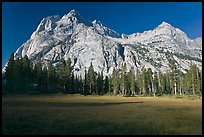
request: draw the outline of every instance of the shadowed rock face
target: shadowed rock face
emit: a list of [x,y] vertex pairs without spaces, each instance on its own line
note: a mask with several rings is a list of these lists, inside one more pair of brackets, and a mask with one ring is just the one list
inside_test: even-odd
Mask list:
[[183,72],[189,68],[190,61],[193,61],[201,70],[202,64],[202,37],[195,40],[189,39],[185,33],[169,24],[165,22],[159,25],[154,29],[140,33],[136,33],[129,35],[122,34],[122,37],[117,33],[104,25],[100,22],[95,20],[91,22],[83,17],[75,10],[71,10],[70,12],[62,17],[56,16],[50,16],[42,19],[35,32],[31,35],[30,39],[17,49],[15,54],[15,58],[20,58],[26,55],[33,61],[39,61],[44,63],[46,65],[49,61],[55,66],[61,58],[66,59],[71,58],[74,73],[79,74],[83,77],[85,69],[89,68],[91,61],[95,71],[101,72],[102,70],[104,75],[108,75],[112,74],[113,68],[121,68],[125,62],[128,70],[132,67],[135,69],[140,69],[144,66],[158,72],[158,71],[165,72],[169,70],[169,60],[173,58],[180,64]]

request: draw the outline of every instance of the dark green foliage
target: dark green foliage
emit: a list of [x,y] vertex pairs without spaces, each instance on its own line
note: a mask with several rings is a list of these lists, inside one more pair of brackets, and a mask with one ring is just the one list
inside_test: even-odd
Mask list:
[[136,95],[135,94],[136,86],[135,73],[134,69],[132,67],[131,69],[128,76],[129,80],[130,94],[132,96]]
[[173,94],[180,93],[180,95],[190,94],[195,96],[196,95],[202,96],[202,73],[195,64],[191,63],[189,70],[184,74],[180,71],[180,67],[175,60],[171,60],[169,65],[170,65],[171,70],[164,74],[155,72],[150,69],[143,67],[141,71],[139,69],[135,70],[132,68],[128,71],[125,63],[121,69],[113,69],[112,76],[108,77],[109,76],[104,77],[102,72],[95,73],[92,63],[90,65],[88,69],[84,71],[85,75],[83,79],[80,75],[74,75],[71,65],[71,59],[69,58],[66,60],[62,59],[55,67],[51,64],[44,65],[40,62],[31,62],[27,56],[25,56],[22,58],[18,58],[14,60],[14,53],[12,53],[10,57],[7,65],[5,74],[3,74],[4,85],[4,89],[11,92],[16,93],[28,93],[32,92],[37,93],[48,93],[61,92],[71,94],[77,93],[85,95],[94,94],[100,95],[109,94],[127,96],[135,96],[136,94],[151,95],[158,96],[164,94]]
[[48,90],[51,92],[55,92],[57,88],[56,84],[57,85],[56,79],[57,81],[56,71],[54,67],[53,68],[52,64],[49,63],[48,66]]
[[58,63],[56,74],[57,72],[57,76],[58,82],[57,80],[58,86],[62,92],[63,91],[64,93],[68,93],[73,91],[70,91],[74,89],[72,84],[73,82],[73,78],[74,76],[72,75],[71,64],[71,60],[70,58],[66,61],[63,59],[61,59],[59,65]]
[[93,67],[92,62],[91,63],[89,69],[88,67],[87,81],[89,88],[90,94],[96,94],[96,74]]
[[48,88],[48,71],[46,67],[44,67],[42,71],[41,79],[42,81],[42,91],[47,92]]
[[162,94],[160,93],[161,91],[159,87],[159,80],[157,72],[154,73],[153,83],[153,87],[154,91],[153,92],[158,94]]
[[83,94],[85,95],[89,94],[88,91],[88,75],[86,69],[85,72],[85,76],[83,84]]
[[127,88],[128,82],[126,72],[126,64],[124,64],[122,68],[121,75],[121,86],[122,90],[121,88],[122,91],[122,95],[125,96],[127,95]]
[[108,93],[109,91],[110,93],[109,85],[110,87],[110,82],[108,76],[106,76],[104,82],[104,88],[103,86],[104,90],[104,94]]
[[37,89],[40,90],[42,89],[42,64],[39,62],[37,62],[34,67],[34,72],[33,72],[35,76],[34,77],[34,84],[38,85],[37,86]]
[[186,74],[184,76],[183,85],[183,89],[185,93],[192,94],[195,96],[195,94],[202,95],[202,76],[201,78],[202,73],[199,70],[196,65],[191,63],[190,68]]
[[171,69],[170,76],[170,84],[172,88],[171,87],[172,91],[173,92],[171,93],[176,95],[177,94],[177,90],[178,78],[178,71],[177,67],[176,62],[175,60],[171,60],[169,65]]
[[7,83],[6,84],[7,89],[10,91],[14,91],[14,87],[15,81],[14,82],[15,78],[14,73],[15,68],[14,53],[12,53],[9,59],[6,69],[5,75],[5,79]]
[[113,70],[112,77],[112,83],[113,87],[112,85],[113,89],[113,94],[116,95],[118,94],[119,86],[119,71],[118,70],[114,68]]
[[101,95],[104,94],[104,86],[103,73],[101,72],[102,73],[98,73],[97,76],[96,84],[97,94]]
[[6,82],[6,89],[9,91],[18,93],[28,91],[30,86],[31,80],[31,69],[30,62],[27,56],[21,59],[18,59],[14,60],[14,53],[12,53],[9,60],[8,64],[6,68],[5,78]]

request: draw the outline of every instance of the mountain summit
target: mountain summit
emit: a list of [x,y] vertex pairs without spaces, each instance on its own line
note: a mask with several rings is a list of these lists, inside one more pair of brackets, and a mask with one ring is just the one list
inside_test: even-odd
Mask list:
[[150,68],[154,71],[166,72],[170,69],[169,64],[170,60],[174,59],[181,64],[182,71],[184,72],[189,68],[189,64],[192,60],[201,70],[202,64],[202,41],[199,39],[193,40],[189,39],[185,33],[179,29],[172,26],[165,22],[159,25],[154,29],[140,33],[136,33],[129,35],[124,34],[121,36],[113,30],[107,27],[99,21],[89,21],[82,16],[75,10],[71,10],[70,12],[61,17],[57,15],[44,18],[40,22],[38,26],[29,39],[23,45],[19,47],[15,53],[15,58],[20,58],[26,55],[34,62],[41,62],[45,65],[49,62],[54,65],[58,64],[60,59],[64,58],[66,60],[71,58],[74,73],[83,76],[85,69],[86,71],[92,62],[95,71],[100,72],[102,71],[104,75],[111,75],[114,68],[121,68],[123,64],[126,64],[128,70],[132,67],[135,69],[140,69],[144,66],[146,68]]

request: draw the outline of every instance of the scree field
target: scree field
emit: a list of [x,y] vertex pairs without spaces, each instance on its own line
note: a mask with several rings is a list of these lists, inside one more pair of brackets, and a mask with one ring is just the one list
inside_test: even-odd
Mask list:
[[160,134],[160,135],[167,134],[202,134],[202,99],[198,99],[194,100],[190,99],[180,99],[165,97],[156,98],[146,97],[137,97],[103,96],[91,96],[69,95],[34,95],[30,96],[22,95],[15,95],[10,96],[2,96],[2,128],[3,134],[77,134],[143,134],[147,135],[151,134],[155,135]]

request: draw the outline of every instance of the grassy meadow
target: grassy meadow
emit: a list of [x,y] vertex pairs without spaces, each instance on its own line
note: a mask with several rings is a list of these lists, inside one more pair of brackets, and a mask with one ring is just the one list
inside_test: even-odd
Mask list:
[[31,134],[35,135],[48,134],[56,134],[60,135],[69,134],[96,134],[105,135],[109,134],[113,135],[128,134],[147,135],[186,134],[184,135],[193,134],[202,134],[202,99],[196,99],[194,100],[186,98],[158,97],[154,98],[150,97],[132,97],[110,96],[92,96],[70,95],[4,95],[2,98],[2,130],[3,134]]

